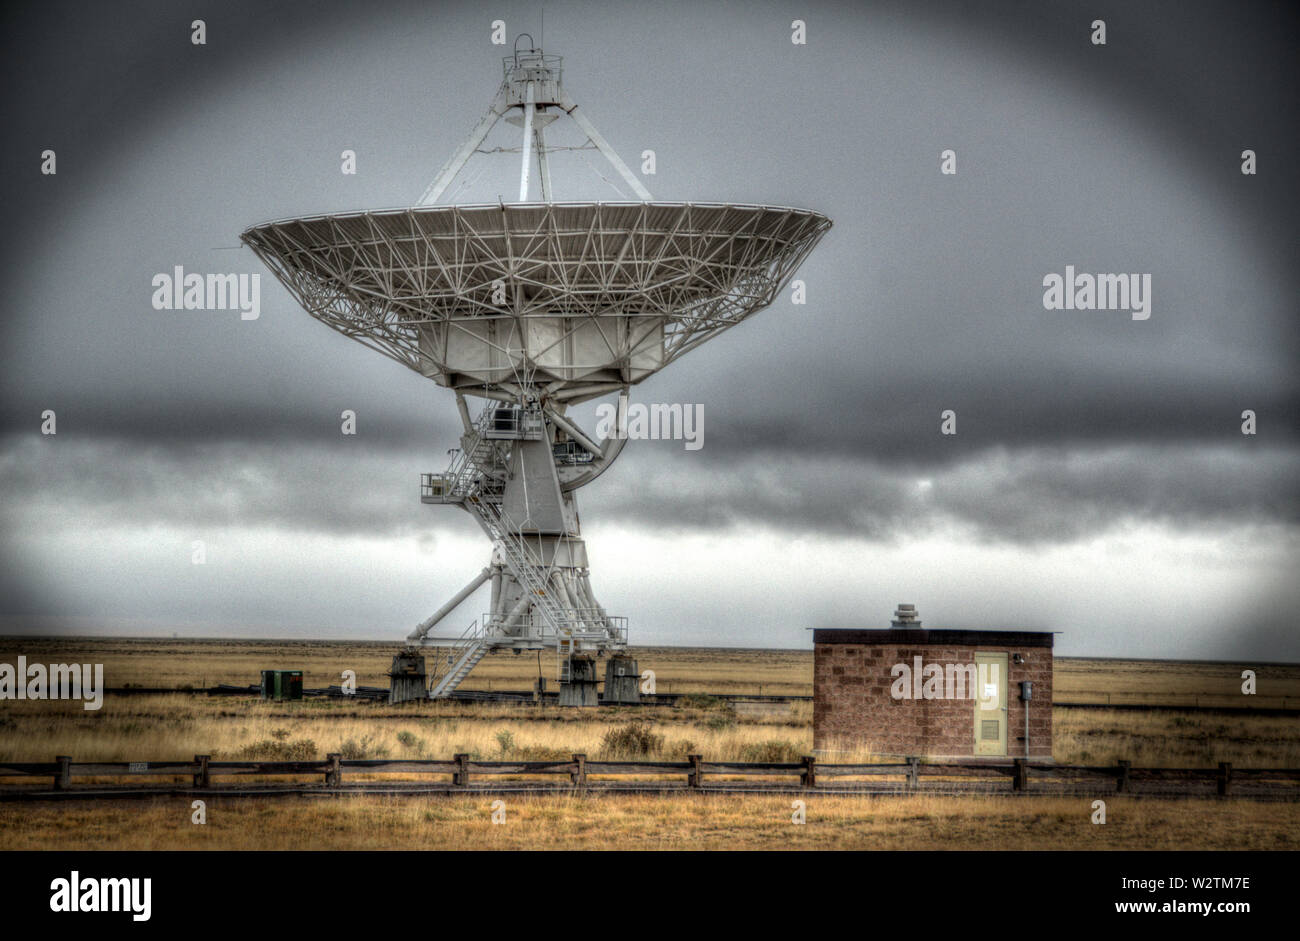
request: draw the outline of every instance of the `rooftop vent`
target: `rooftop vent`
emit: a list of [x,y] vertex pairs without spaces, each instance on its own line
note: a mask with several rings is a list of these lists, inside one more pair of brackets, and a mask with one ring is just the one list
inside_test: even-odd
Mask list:
[[891,623],[892,627],[914,628],[921,626],[921,623],[917,618],[916,606],[912,604],[905,604],[899,603],[894,614],[894,619]]

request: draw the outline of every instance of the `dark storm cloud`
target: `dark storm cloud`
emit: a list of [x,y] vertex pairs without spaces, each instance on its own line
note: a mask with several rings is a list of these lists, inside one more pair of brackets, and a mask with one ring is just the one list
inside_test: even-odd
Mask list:
[[[1241,435],[1243,405],[1267,422],[1267,440],[1274,446],[1294,447],[1297,442],[1296,418],[1300,405],[1293,397],[1223,388],[1147,387],[1130,399],[1089,387],[1069,396],[1059,394],[1069,375],[1040,376],[1041,397],[1025,399],[1026,386],[1019,383],[1000,387],[988,377],[971,376],[939,382],[899,377],[891,384],[873,376],[823,386],[814,394],[835,405],[821,405],[795,387],[781,405],[756,413],[751,402],[731,396],[703,397],[710,435],[710,457],[734,459],[761,454],[774,459],[817,457],[860,459],[922,472],[973,458],[989,448],[1151,446],[1175,444],[1252,447],[1253,441]],[[949,436],[940,432],[944,410],[957,413],[957,434]]]
[[[913,538],[955,527],[983,541],[1031,544],[1069,542],[1102,534],[1128,524],[1157,524],[1179,530],[1250,526],[1294,526],[1300,522],[1300,505],[1294,486],[1294,456],[1283,449],[1221,447],[1213,449],[1170,445],[1067,451],[1056,449],[988,449],[942,467],[907,468],[866,459],[775,461],[754,458],[740,462],[706,449],[690,454],[655,453],[626,458],[619,475],[587,498],[598,519],[625,517],[646,525],[677,530],[714,529],[757,523],[798,536],[819,533],[870,539]],[[667,443],[651,442],[641,448],[668,449]]]
[[[1019,2],[886,4],[891,14],[919,30],[955,34],[994,53],[1030,63],[1045,75],[1067,75],[1079,95],[1107,101],[1117,116],[1134,112],[1199,171],[1201,186],[1227,189],[1248,205],[1252,219],[1270,227],[1272,236],[1287,237],[1291,229],[1273,202],[1278,191],[1296,195],[1300,182],[1277,166],[1271,185],[1281,189],[1240,186],[1241,181],[1220,171],[1246,148],[1280,155],[1295,150],[1300,101],[1294,80],[1293,43],[1300,20],[1300,8],[1290,4],[1248,6],[1215,2],[1080,3],[1023,0]],[[1076,41],[1081,34],[1090,34],[1094,19],[1107,24],[1107,41],[1104,48]],[[1071,101],[1062,98],[1062,109],[1070,109]]]
[[[723,532],[755,524],[795,538],[819,535],[886,541],[957,529],[983,541],[1034,544],[1086,539],[1130,523],[1152,523],[1183,529],[1300,524],[1300,501],[1295,500],[1291,454],[1264,446],[1199,448],[1175,445],[1074,451],[993,448],[941,467],[908,467],[842,457],[771,461],[760,455],[738,460],[709,448],[687,453],[671,442],[633,442],[615,472],[582,493],[582,509],[602,524],[644,526],[667,532]],[[181,450],[162,444],[27,440],[8,443],[0,466],[11,492],[26,497],[6,504],[0,522],[4,531],[51,529],[71,519],[87,531],[108,531],[124,524],[197,532],[219,527],[278,529],[340,536],[391,537],[439,531],[449,525],[473,532],[468,520],[443,509],[416,507],[416,468],[442,470],[448,457],[440,451],[393,449],[348,440],[286,448],[216,444]]]
[[60,435],[60,440],[25,440],[7,443],[1,463],[8,491],[23,497],[5,504],[0,523],[7,532],[53,530],[71,521],[88,531],[106,531],[125,525],[143,529],[158,527],[198,532],[218,527],[258,528],[339,535],[390,536],[429,530],[430,517],[418,507],[418,468],[443,470],[448,460],[444,451],[396,451],[342,437],[331,445],[294,442],[292,447],[224,442],[179,448],[168,442],[146,444],[136,441],[77,440]]
[[[403,411],[392,408],[392,399],[373,394],[346,394],[317,389],[318,399],[302,394],[277,400],[272,397],[258,401],[177,401],[167,398],[62,402],[56,394],[44,402],[55,411],[60,436],[133,449],[145,446],[165,451],[189,452],[204,444],[293,448],[302,445],[328,445],[341,436],[343,410],[353,411],[365,432],[365,449],[455,441],[462,429],[453,407]],[[39,427],[41,413],[11,405],[0,409],[0,433],[20,437]]]

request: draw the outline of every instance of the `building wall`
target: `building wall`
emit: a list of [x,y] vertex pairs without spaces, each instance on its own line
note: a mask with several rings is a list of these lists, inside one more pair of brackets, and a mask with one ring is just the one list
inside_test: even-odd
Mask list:
[[[993,632],[898,629],[852,631],[819,630],[814,632],[814,749],[831,757],[838,749],[866,747],[876,754],[929,757],[970,757],[975,755],[975,701],[971,699],[896,699],[890,692],[896,678],[891,671],[900,662],[913,668],[915,656],[939,665],[974,663],[976,652],[1007,653],[1007,757],[1025,756],[1025,703],[1019,699],[1020,681],[1033,681],[1033,698],[1029,705],[1029,758],[1052,759],[1052,635],[1024,632]],[[1025,658],[1022,664],[1013,663],[1016,653]]]

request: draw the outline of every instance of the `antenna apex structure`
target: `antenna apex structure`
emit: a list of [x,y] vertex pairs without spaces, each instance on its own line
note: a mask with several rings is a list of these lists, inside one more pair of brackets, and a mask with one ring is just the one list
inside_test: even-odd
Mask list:
[[512,55],[503,57],[503,84],[508,88],[507,103],[514,107],[523,107],[527,104],[529,84],[533,84],[534,104],[540,107],[560,106],[563,57],[558,55],[545,55],[540,48],[518,49],[518,40],[529,34],[521,34],[516,40],[516,49]]

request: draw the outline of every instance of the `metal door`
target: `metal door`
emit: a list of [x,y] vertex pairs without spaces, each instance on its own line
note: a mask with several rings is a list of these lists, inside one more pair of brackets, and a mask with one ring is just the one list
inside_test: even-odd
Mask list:
[[976,652],[975,657],[976,668],[975,727],[975,742],[974,755],[979,756],[1007,756],[1007,689],[1008,655],[1004,653]]

